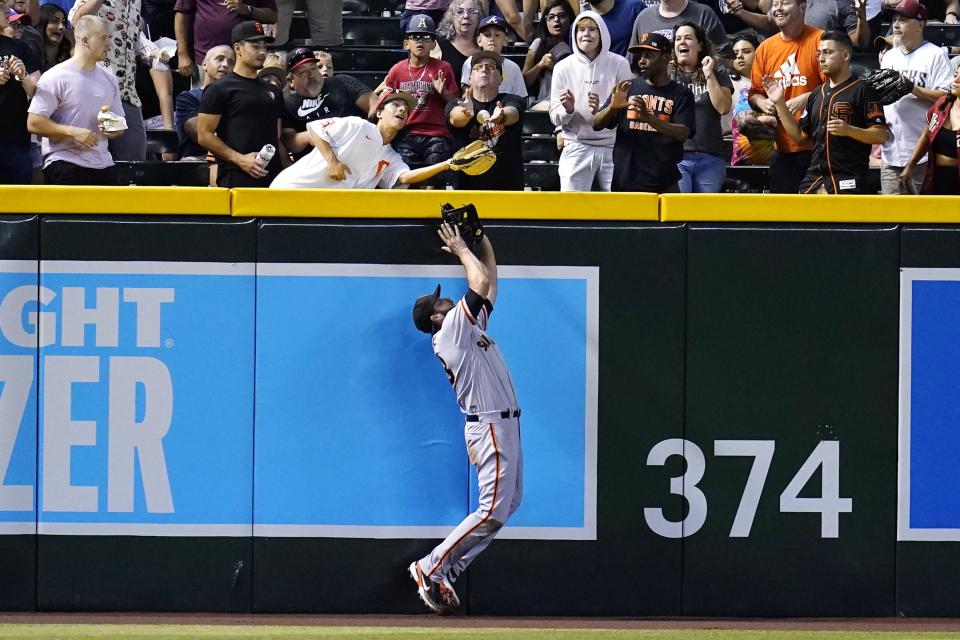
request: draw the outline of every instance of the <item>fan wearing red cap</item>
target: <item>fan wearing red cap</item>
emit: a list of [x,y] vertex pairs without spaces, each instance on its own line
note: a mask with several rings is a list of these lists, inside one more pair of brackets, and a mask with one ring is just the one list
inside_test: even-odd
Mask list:
[[387,73],[383,86],[402,91],[414,96],[417,101],[410,114],[407,127],[392,144],[407,164],[433,164],[449,157],[452,149],[451,134],[445,123],[444,108],[449,101],[458,96],[459,87],[453,70],[448,62],[431,57],[431,53],[437,46],[435,21],[427,14],[413,15],[407,26],[404,43],[409,52],[408,58],[397,63]]
[[[910,186],[900,180],[900,176],[907,164],[917,142],[925,133],[927,111],[935,101],[949,91],[953,74],[948,58],[938,46],[923,39],[923,31],[928,15],[926,7],[917,0],[901,0],[895,7],[891,30],[893,45],[880,56],[881,68],[897,70],[914,83],[913,91],[896,102],[883,108],[891,135],[881,148],[881,189],[884,194],[910,193]],[[913,166],[911,181],[914,193],[921,192],[927,164],[923,162]]]
[[274,188],[293,189],[311,188],[316,189],[358,189],[391,188],[425,181],[450,168],[449,159],[412,171],[390,144],[403,128],[416,102],[414,97],[405,92],[385,90],[375,106],[374,115],[370,120],[354,116],[316,120],[306,125],[315,149],[280,173],[270,186]]
[[287,59],[287,77],[293,90],[285,96],[281,130],[281,140],[285,147],[297,160],[311,151],[312,143],[306,126],[309,122],[326,118],[352,116],[365,117],[371,112],[375,94],[364,84],[351,76],[343,74],[328,78],[324,77],[316,52],[309,48],[301,47],[289,52]]

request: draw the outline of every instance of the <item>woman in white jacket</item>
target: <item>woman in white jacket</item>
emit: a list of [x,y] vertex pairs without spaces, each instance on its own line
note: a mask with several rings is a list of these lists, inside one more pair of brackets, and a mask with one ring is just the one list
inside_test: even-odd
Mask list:
[[593,116],[608,99],[617,83],[634,77],[625,58],[609,51],[610,34],[602,18],[592,10],[578,14],[571,28],[573,54],[565,58],[554,66],[551,90],[550,117],[554,125],[561,128],[564,144],[559,164],[559,173],[562,191],[591,191],[595,183],[599,191],[610,191],[613,173],[613,150],[616,134],[614,129],[593,131]]

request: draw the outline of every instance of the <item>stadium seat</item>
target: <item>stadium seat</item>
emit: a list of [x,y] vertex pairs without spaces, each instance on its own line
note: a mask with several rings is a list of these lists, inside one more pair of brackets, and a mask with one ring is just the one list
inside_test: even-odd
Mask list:
[[522,138],[522,155],[525,162],[531,162],[535,161],[546,162],[555,162],[559,160],[560,152],[556,146],[556,139],[551,135],[549,136],[526,136]]
[[159,159],[161,154],[166,153],[178,153],[179,141],[176,131],[163,129],[149,129],[146,131],[147,147],[147,155],[148,159]]
[[351,73],[355,71],[381,71],[385,73],[397,62],[407,57],[407,52],[398,48],[344,47],[331,50],[331,54],[336,72]]
[[206,162],[165,162],[159,161],[131,162],[120,161],[116,162],[118,169],[118,184],[122,186],[130,185],[149,186],[209,186],[210,165]]
[[560,181],[558,171],[558,166],[556,163],[538,162],[524,162],[524,177],[525,187],[531,190],[550,191],[559,191],[560,187]]
[[553,135],[554,127],[550,121],[548,112],[542,111],[527,111],[524,116],[523,131],[523,135],[527,136],[536,135]]
[[399,47],[401,43],[401,32],[398,18],[389,18],[373,16],[343,16],[343,35],[345,43],[381,46],[394,46]]

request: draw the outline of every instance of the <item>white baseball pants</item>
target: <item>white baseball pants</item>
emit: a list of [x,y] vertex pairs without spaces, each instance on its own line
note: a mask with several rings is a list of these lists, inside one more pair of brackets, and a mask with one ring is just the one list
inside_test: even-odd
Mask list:
[[468,456],[478,471],[479,503],[477,510],[471,513],[432,551],[419,561],[422,572],[436,580],[442,575],[454,581],[490,543],[503,525],[519,506],[522,498],[522,457],[519,418],[499,419],[468,423],[464,430]]

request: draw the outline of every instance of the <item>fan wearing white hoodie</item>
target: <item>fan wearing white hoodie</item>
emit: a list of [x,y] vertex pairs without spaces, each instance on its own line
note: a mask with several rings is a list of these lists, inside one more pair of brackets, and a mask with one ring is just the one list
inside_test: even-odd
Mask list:
[[584,11],[577,16],[571,28],[573,54],[554,65],[549,116],[554,125],[561,127],[564,145],[558,166],[562,191],[591,191],[596,180],[600,191],[610,191],[613,174],[613,150],[617,132],[606,129],[594,132],[592,124],[595,113],[620,82],[634,77],[625,58],[609,51],[610,35],[603,19],[593,11]]

